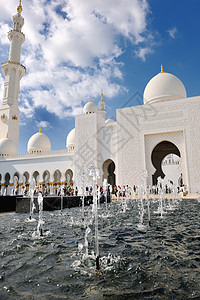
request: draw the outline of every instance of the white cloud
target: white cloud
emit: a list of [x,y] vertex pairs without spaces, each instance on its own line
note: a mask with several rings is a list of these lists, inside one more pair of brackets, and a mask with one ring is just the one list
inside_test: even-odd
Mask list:
[[[99,97],[102,87],[106,98],[112,98],[125,88],[118,83],[123,79],[122,68],[123,64],[120,60],[120,56],[124,51],[121,38],[129,39],[132,44],[138,45],[148,39],[146,33],[147,23],[146,19],[149,12],[148,4],[146,0],[77,0],[31,0],[33,1],[23,0],[23,10],[22,14],[25,20],[25,24],[22,30],[25,34],[26,40],[22,47],[22,63],[27,67],[27,73],[21,82],[20,107],[23,116],[29,118],[34,115],[35,108],[42,107],[61,118],[79,113],[82,109],[81,103],[93,98]],[[8,41],[5,35],[11,25],[11,17],[15,12],[16,0],[10,0],[7,4],[0,3],[0,42],[3,48],[0,47],[0,53],[7,51],[8,58]],[[150,48],[140,47],[136,55],[144,60],[147,53],[152,53]]]
[[5,24],[1,22],[0,23],[0,44],[2,45],[6,44],[9,45],[9,41],[7,35],[7,33],[10,29],[8,25],[9,24]]
[[36,122],[37,127],[40,128],[52,128],[52,127],[48,121],[39,121],[41,122]]
[[[20,111],[22,115],[22,119],[23,117],[26,118],[32,118],[34,114],[34,108],[32,104],[31,106],[31,103],[26,99],[28,98],[24,98],[24,94],[22,93],[20,93],[19,98],[20,99],[19,106]],[[20,120],[24,125],[25,121],[24,120],[20,119]]]
[[141,61],[145,61],[146,59],[146,55],[149,54],[153,53],[153,49],[151,48],[145,47],[147,48],[139,48],[139,49],[135,51],[136,56],[137,56],[143,60]]
[[175,39],[177,33],[177,29],[178,28],[174,27],[166,31],[168,32],[170,37],[173,39]]

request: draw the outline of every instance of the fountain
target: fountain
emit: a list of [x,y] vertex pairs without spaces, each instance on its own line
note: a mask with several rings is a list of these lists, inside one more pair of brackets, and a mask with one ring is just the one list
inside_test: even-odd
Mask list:
[[37,229],[37,235],[42,237],[43,235],[43,223],[44,225],[43,216],[43,198],[41,193],[39,193],[38,198],[39,215],[39,217]]
[[144,212],[145,214],[143,199],[143,194],[145,194],[146,202],[147,200],[148,216],[148,221],[149,227],[151,224],[150,219],[150,215],[149,200],[147,186],[147,181],[148,175],[146,170],[144,170],[141,172],[141,176],[142,184],[140,188],[140,208],[139,212],[140,216],[139,220],[139,224],[137,224],[137,230],[142,233],[146,233],[147,229],[147,227],[144,223]]
[[[138,215],[138,205],[141,210],[140,223],[146,226],[150,218],[145,212],[148,208],[148,202],[149,196],[144,184],[140,187],[138,199],[128,199],[126,211],[122,214],[121,207],[121,202],[114,201],[107,207],[108,213],[106,218],[102,217],[106,212],[106,205],[102,205],[100,210],[103,214],[97,214],[97,192],[96,188],[98,175],[98,170],[93,167],[89,172],[92,178],[94,198],[93,213],[91,217],[91,206],[85,206],[85,227],[82,226],[82,207],[66,208],[62,215],[52,211],[42,211],[43,200],[42,195],[38,195],[39,217],[36,234],[31,235],[33,223],[24,222],[24,214],[4,214],[0,216],[1,263],[0,268],[0,299],[31,299],[37,294],[43,299],[57,299],[58,295],[63,299],[69,296],[73,299],[100,299],[104,298],[117,299],[200,299],[199,278],[199,215],[200,201],[188,199],[180,201],[176,199],[171,204],[175,210],[166,210],[165,219],[154,213],[160,201],[157,197],[149,204],[149,213],[151,212],[152,223],[144,235],[137,229]],[[44,222],[52,234],[48,234],[43,229]],[[100,272],[94,273],[94,266]],[[166,208],[169,200],[166,200]]]
[[[35,188],[34,181],[31,181],[29,192],[30,198],[30,211],[29,220],[33,220],[32,218],[35,208],[36,208],[34,202],[34,194]],[[35,219],[34,220],[35,222]]]
[[84,221],[84,208],[85,194],[85,181],[86,177],[84,172],[83,172],[81,177],[82,183],[82,215]]
[[61,213],[60,211],[61,215],[63,211],[63,204],[64,190],[62,185],[61,188],[61,192],[60,190],[61,200]]
[[164,180],[160,177],[158,177],[157,181],[157,185],[159,197],[159,205],[157,210],[153,212],[156,214],[159,214],[161,218],[163,218],[163,214],[167,213],[166,212],[165,210],[164,212],[163,205],[163,201],[164,203],[164,207],[165,205],[164,189]]
[[148,225],[151,226],[150,208],[149,189],[148,191],[147,182],[148,175],[147,170],[143,170],[142,172],[142,176],[141,176],[143,183],[145,195],[147,204],[148,218]]
[[148,218],[148,222],[149,228],[151,226],[151,222],[150,209],[150,202],[148,189],[146,189],[146,194],[147,204]]
[[107,179],[104,179],[103,184],[103,194],[105,199],[106,209],[106,214],[108,214],[108,198],[107,200],[108,194],[108,186]]
[[99,170],[93,166],[92,166],[88,169],[88,173],[91,178],[92,176],[93,184],[93,210],[95,222],[95,246],[96,264],[96,270],[99,270],[100,268],[100,261],[99,250],[98,233],[98,196],[100,197],[100,190],[98,194],[97,196],[97,180],[99,177]]

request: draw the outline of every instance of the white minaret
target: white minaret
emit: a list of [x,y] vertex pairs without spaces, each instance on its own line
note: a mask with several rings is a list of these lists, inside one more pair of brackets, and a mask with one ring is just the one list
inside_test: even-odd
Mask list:
[[13,30],[8,32],[8,36],[10,43],[9,60],[6,62],[1,64],[1,69],[5,77],[4,88],[3,100],[2,105],[0,108],[0,138],[4,138],[8,135],[16,144],[18,146],[19,131],[20,119],[20,112],[18,106],[18,101],[20,81],[25,74],[26,70],[24,66],[20,64],[21,46],[25,40],[25,35],[21,31],[24,24],[24,19],[21,15],[22,9],[21,0],[20,0],[17,9],[17,14],[13,16]]
[[99,123],[105,122],[105,117],[106,113],[105,106],[105,101],[103,99],[104,94],[103,96],[103,90],[101,90],[101,100],[99,102],[99,108],[98,112],[101,117],[101,120],[100,118]]

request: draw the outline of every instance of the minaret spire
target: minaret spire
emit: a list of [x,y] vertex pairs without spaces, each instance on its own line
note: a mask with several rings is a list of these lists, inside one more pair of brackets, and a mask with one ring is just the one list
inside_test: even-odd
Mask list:
[[19,0],[19,4],[17,8],[17,12],[20,12],[21,14],[22,10],[22,7],[21,0]]
[[105,101],[103,99],[103,95],[104,97],[103,93],[103,89],[101,89],[101,93],[100,97],[101,95],[101,100],[99,102],[99,113],[103,116],[104,120],[105,123],[105,116],[106,112],[105,107]]
[[101,89],[101,100],[103,100],[103,89]]

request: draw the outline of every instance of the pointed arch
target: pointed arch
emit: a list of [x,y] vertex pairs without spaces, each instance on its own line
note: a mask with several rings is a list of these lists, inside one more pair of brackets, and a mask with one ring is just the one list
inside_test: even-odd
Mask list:
[[69,185],[73,183],[73,171],[71,169],[67,169],[65,173],[65,180],[68,186]]
[[157,183],[157,179],[160,175],[162,179],[163,177],[164,179],[165,175],[163,172],[162,167],[162,162],[165,157],[169,154],[175,154],[180,157],[181,157],[180,151],[179,150],[177,146],[173,143],[169,141],[165,140],[156,145],[153,150],[151,156],[151,160],[153,165],[156,170],[154,174],[152,175],[152,179],[153,185],[156,185]]
[[115,164],[113,160],[112,159],[109,159],[105,160],[102,166],[103,173],[102,180],[107,179],[107,181],[110,185],[114,186],[116,183],[115,166]]

